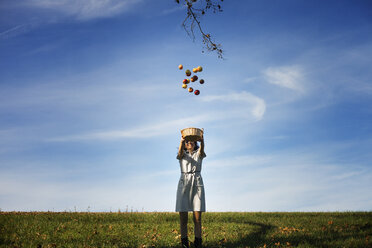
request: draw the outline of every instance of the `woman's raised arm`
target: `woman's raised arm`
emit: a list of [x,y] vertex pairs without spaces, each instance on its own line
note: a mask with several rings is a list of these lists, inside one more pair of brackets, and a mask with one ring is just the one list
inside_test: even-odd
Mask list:
[[205,157],[206,155],[204,151],[204,136],[202,135],[200,142],[201,142],[200,145],[200,156]]
[[181,159],[183,156],[185,144],[185,140],[182,136],[181,138],[180,145],[179,144],[179,149],[177,157],[177,159]]

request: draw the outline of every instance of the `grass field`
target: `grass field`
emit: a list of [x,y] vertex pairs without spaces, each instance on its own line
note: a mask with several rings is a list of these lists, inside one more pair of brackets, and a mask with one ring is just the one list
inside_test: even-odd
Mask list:
[[[178,213],[117,213],[33,212],[0,212],[0,247],[138,247],[180,247],[179,218]],[[203,230],[203,247],[372,247],[372,242],[369,238],[372,234],[372,212],[341,212],[315,213],[256,213],[252,212],[243,213],[237,212],[215,213],[209,212],[202,215]],[[190,212],[188,231],[190,240],[194,239],[192,217]]]

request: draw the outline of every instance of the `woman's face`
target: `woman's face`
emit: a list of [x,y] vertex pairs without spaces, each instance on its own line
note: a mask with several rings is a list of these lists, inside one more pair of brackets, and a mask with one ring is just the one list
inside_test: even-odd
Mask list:
[[191,150],[191,151],[194,150],[195,144],[195,142],[193,141],[186,141],[186,149]]

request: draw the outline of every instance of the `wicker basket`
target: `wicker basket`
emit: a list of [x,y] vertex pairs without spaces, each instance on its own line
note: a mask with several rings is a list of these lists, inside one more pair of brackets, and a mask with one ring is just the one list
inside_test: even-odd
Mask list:
[[192,127],[188,128],[186,128],[181,130],[181,134],[184,139],[188,141],[197,141],[201,140],[201,139],[203,135],[203,129],[196,128]]

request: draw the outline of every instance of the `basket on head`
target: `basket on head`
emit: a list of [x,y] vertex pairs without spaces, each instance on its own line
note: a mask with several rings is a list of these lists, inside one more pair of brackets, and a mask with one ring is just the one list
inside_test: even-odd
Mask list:
[[192,127],[188,128],[186,128],[181,130],[181,134],[184,139],[188,141],[197,141],[201,140],[201,139],[203,135],[203,129],[196,128]]

